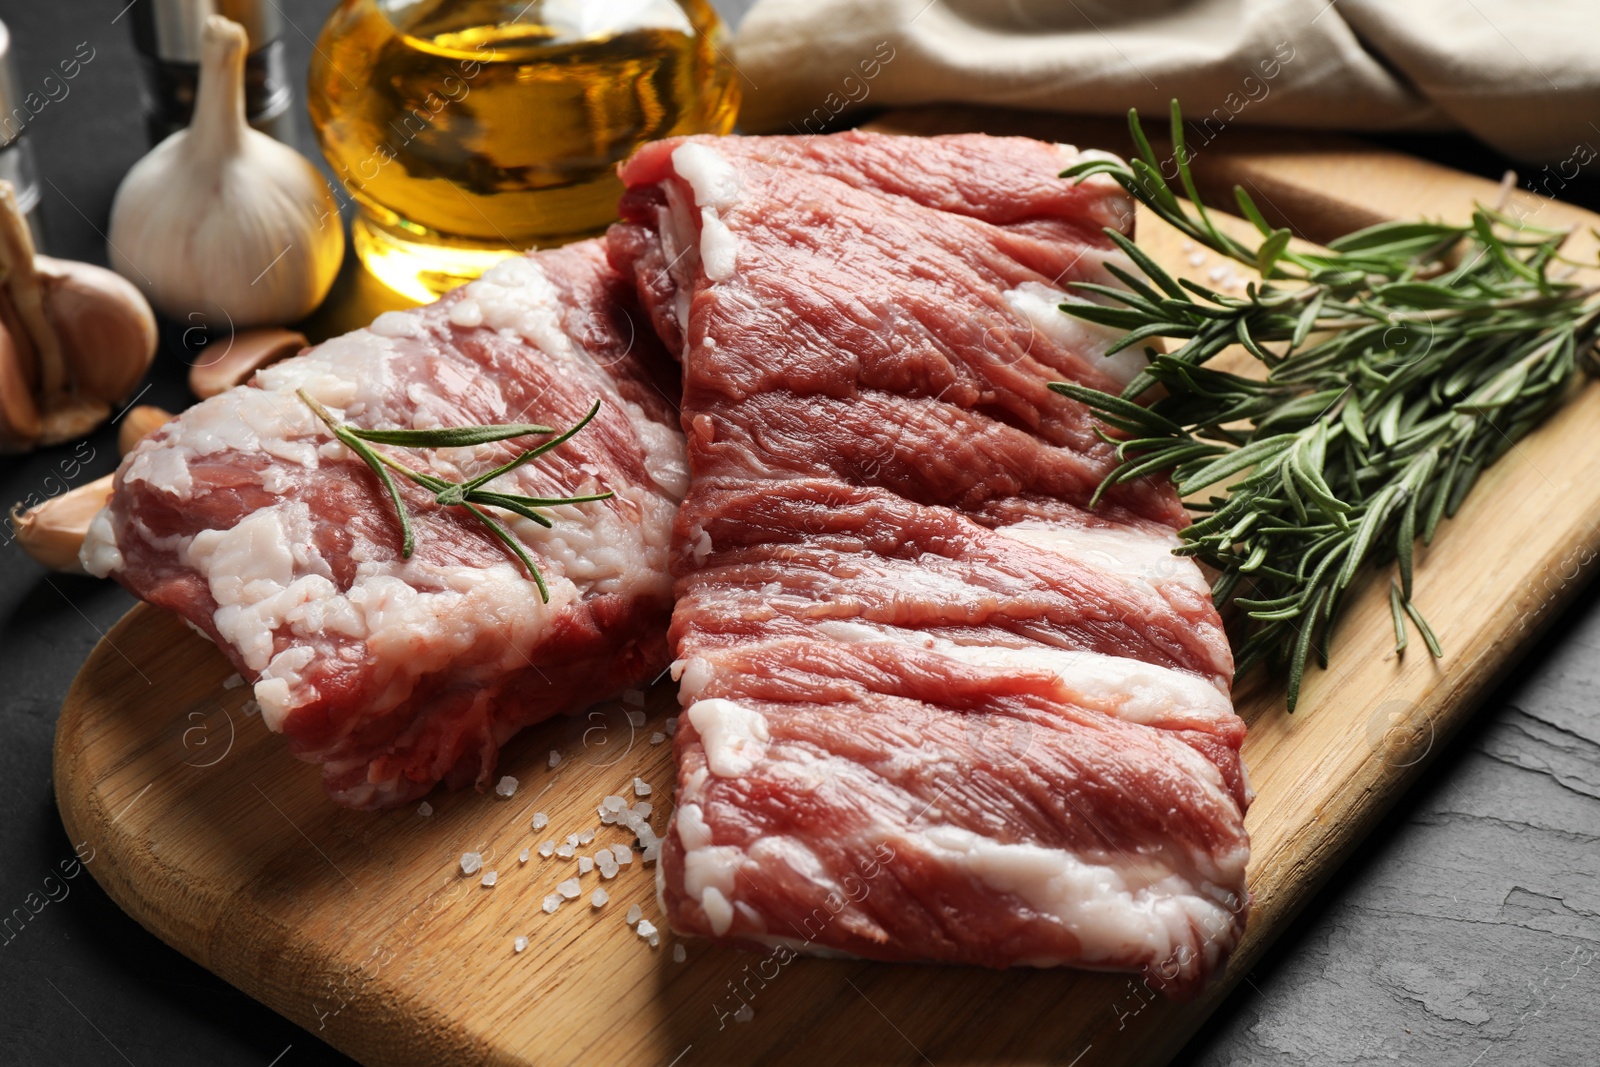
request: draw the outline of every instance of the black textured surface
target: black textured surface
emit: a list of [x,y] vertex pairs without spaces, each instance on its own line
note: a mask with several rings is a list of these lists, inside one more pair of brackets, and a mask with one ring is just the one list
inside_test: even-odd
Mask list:
[[[1466,733],[1439,753],[1426,776],[1179,1058],[1199,1064],[1600,1064],[1600,709],[1600,607],[1592,590],[1554,626],[1538,656],[1492,697]],[[74,854],[55,809],[50,769],[54,722],[69,681],[97,639],[133,602],[114,584],[42,574],[13,544],[0,544],[0,916],[15,916],[0,938],[0,1064],[271,1065],[347,1064],[351,1061],[160,943],[117,909],[86,873],[66,879]],[[48,252],[104,263],[103,238],[111,197],[122,174],[146,150],[127,18],[113,24],[122,0],[0,0],[0,16],[11,29],[18,81],[27,93],[86,41],[95,56],[36,119],[31,134],[43,173]],[[70,446],[0,460],[0,500],[47,495],[114,469],[112,432],[101,431],[83,452]],[[290,24],[284,35],[297,91],[329,0],[277,0]],[[169,324],[145,401],[177,409],[185,404],[183,328]],[[1495,177],[1503,162],[1461,138],[1388,141]],[[1594,207],[1600,200],[1593,182],[1579,182],[1565,193]],[[302,148],[315,158],[301,114]],[[748,5],[732,0],[717,6],[730,13]]]

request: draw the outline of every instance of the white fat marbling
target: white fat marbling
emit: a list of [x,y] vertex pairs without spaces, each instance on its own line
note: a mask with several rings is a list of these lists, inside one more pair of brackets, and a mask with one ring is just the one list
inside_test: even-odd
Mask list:
[[1183,543],[1174,531],[1120,526],[1090,526],[1076,527],[1036,520],[1025,521],[996,529],[997,533],[1054,553],[1113,575],[1129,583],[1157,591],[1174,582],[1195,592],[1209,595],[1209,586],[1198,566],[1191,558],[1172,555]]
[[747,774],[765,754],[764,744],[771,739],[767,722],[761,713],[730,700],[714,698],[697,701],[690,705],[685,713],[700,736],[711,772],[720,777],[737,777]]
[[1140,346],[1133,346],[1107,356],[1106,351],[1124,336],[1123,331],[1071,316],[1060,309],[1061,304],[1089,304],[1086,299],[1037,282],[1027,282],[1003,294],[1014,313],[1040,334],[1060,348],[1080,356],[1089,366],[1106,374],[1123,387],[1149,364]]

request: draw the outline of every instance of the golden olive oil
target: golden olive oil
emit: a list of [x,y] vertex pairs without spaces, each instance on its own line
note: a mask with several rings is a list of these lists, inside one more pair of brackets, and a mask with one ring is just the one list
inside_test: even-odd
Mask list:
[[622,187],[614,167],[645,141],[680,134],[729,131],[735,121],[739,92],[720,20],[703,0],[348,0],[332,14],[317,43],[310,71],[309,108],[324,154],[359,207],[352,244],[369,271],[400,292],[425,301],[471,278],[510,253],[595,235],[614,219]]

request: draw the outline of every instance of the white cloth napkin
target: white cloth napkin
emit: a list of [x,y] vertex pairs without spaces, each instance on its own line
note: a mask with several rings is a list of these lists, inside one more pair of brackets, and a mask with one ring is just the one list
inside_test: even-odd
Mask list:
[[758,0],[738,31],[735,59],[744,77],[743,127],[777,132],[838,127],[833,116],[856,107],[956,102],[1091,114],[1123,114],[1131,105],[1162,121],[1169,99],[1178,97],[1188,118],[1219,128],[1234,123],[1378,131],[1463,129],[1520,160],[1588,162],[1600,144],[1600,0],[876,0]]

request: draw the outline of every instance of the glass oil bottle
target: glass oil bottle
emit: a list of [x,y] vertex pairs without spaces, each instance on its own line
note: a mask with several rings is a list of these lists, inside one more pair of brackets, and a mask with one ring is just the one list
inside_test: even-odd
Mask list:
[[680,134],[725,133],[733,127],[740,95],[720,19],[704,0],[345,0],[329,19],[312,58],[308,101],[311,118],[325,155],[359,208],[353,227],[353,246],[367,268],[393,289],[419,300],[430,300],[514,252],[593,236],[614,220],[622,188],[614,167],[644,141]]

